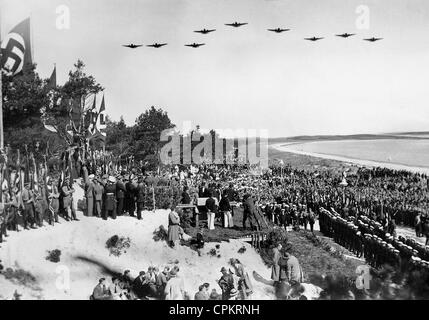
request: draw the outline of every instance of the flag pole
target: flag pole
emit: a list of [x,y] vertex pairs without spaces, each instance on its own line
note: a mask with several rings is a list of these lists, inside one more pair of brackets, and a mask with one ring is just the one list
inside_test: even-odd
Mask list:
[[[3,66],[2,64],[0,67],[0,150],[3,151],[4,147],[4,139],[3,120],[3,99],[2,84],[3,78],[2,80]],[[2,38],[1,32],[2,18],[1,9],[0,12],[0,63],[2,60],[2,52],[1,48]]]

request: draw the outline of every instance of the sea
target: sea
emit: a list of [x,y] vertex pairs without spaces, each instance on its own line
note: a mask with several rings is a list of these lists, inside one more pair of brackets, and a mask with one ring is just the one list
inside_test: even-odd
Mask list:
[[271,146],[279,150],[301,154],[317,156],[323,158],[350,162],[362,165],[377,166],[382,166],[400,170],[404,169],[416,172],[429,173],[429,138],[424,138],[416,139],[403,137],[399,139],[350,140],[319,141],[321,140],[302,142],[294,142],[278,144]]

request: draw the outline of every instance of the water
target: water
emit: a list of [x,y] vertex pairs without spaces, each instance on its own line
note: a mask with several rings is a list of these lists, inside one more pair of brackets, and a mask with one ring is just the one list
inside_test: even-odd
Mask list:
[[312,154],[326,155],[342,157],[349,159],[367,160],[389,164],[396,164],[410,167],[429,168],[429,139],[423,139],[419,140],[413,139],[382,139],[378,140],[353,140],[331,141],[319,141],[282,145],[291,151],[297,151],[301,153]]

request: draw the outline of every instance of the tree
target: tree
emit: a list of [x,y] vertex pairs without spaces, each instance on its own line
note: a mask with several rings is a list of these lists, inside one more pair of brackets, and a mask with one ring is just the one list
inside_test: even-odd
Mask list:
[[3,97],[3,111],[4,131],[5,145],[8,145],[14,149],[24,150],[24,146],[27,145],[30,152],[35,151],[35,144],[39,141],[41,150],[46,150],[49,142],[50,155],[54,154],[61,145],[61,141],[57,140],[55,135],[45,129],[41,120],[42,110],[49,104],[47,80],[42,80],[36,71],[36,64],[29,68],[24,68],[23,74],[19,76],[11,77],[3,73],[2,83]]
[[118,156],[129,155],[131,138],[131,134],[132,128],[126,126],[125,122],[122,116],[118,122],[113,121],[108,117],[106,117],[106,150],[107,150]]
[[136,119],[136,123],[133,129],[132,136],[132,150],[137,160],[141,160],[148,161],[153,166],[159,164],[159,153],[162,146],[165,142],[161,142],[160,137],[163,130],[174,128],[174,126],[169,118],[167,112],[164,112],[161,108],[157,109],[153,106],[148,110]]
[[[74,66],[75,69],[69,72],[69,80],[61,87],[57,87],[53,93],[53,105],[44,109],[42,117],[45,122],[54,127],[58,135],[70,145],[78,142],[82,142],[88,137],[87,126],[85,125],[84,112],[82,105],[83,99],[90,93],[96,94],[102,91],[103,87],[97,82],[93,76],[88,75],[84,72],[85,64],[79,59]],[[71,131],[73,132],[73,137],[68,133]]]

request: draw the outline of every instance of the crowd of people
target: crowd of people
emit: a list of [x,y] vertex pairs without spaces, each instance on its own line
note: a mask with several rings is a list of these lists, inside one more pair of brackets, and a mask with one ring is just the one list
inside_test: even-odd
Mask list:
[[200,285],[197,292],[193,296],[185,290],[185,280],[180,274],[180,267],[177,265],[171,266],[165,266],[162,271],[157,267],[150,267],[146,271],[140,271],[137,277],[133,278],[130,270],[125,270],[123,274],[112,276],[110,284],[105,277],[99,279],[98,283],[90,296],[90,300],[198,300],[233,300],[250,299],[253,292],[252,284],[249,276],[241,263],[238,259],[231,259],[229,268],[224,267],[220,270],[221,276],[217,283],[222,293],[218,293],[216,288],[210,288],[210,284],[206,282]]
[[[180,194],[168,193],[169,200],[163,209],[171,209],[169,216],[168,241],[173,248],[184,234],[183,229],[189,221],[178,214],[177,203],[195,220],[202,212],[207,215],[207,229],[215,230],[215,220],[219,219],[223,228],[236,228],[256,230],[278,226],[288,231],[303,228],[312,231],[318,218],[321,232],[334,238],[336,242],[352,251],[358,256],[364,256],[372,266],[378,267],[387,261],[395,265],[407,259],[418,265],[426,267],[429,256],[427,249],[415,242],[395,236],[397,224],[415,228],[417,237],[425,235],[429,240],[428,197],[428,179],[425,175],[379,168],[352,168],[343,174],[330,170],[316,169],[312,171],[282,166],[274,166],[262,172],[248,166],[208,165],[175,166],[160,170],[147,172],[143,165],[105,170],[80,160],[75,162],[74,171],[81,173],[84,192],[84,212],[87,217],[95,216],[104,219],[125,215],[142,219],[142,212],[149,207],[149,203],[154,207],[154,184],[150,182],[153,177],[161,178],[168,182],[166,188],[175,188]],[[62,216],[66,221],[77,220],[73,184],[77,181],[69,176],[52,178],[41,169],[39,176],[44,179],[25,181],[22,188],[9,184],[2,184],[2,198],[0,226],[0,243],[9,231],[19,231],[20,224],[25,229],[42,227],[45,221],[53,226]],[[149,291],[149,296],[163,297],[165,288],[158,285],[146,285],[164,273],[157,269],[140,274],[140,280],[146,279],[144,292]],[[112,297],[120,291],[121,298],[132,298],[129,291],[120,290],[125,282],[116,277],[109,289]],[[277,258],[279,281],[283,281],[281,274],[287,263],[282,262],[287,253],[281,252]],[[242,224],[234,222],[234,208],[242,207]],[[228,281],[222,281],[222,292],[236,296]],[[104,279],[93,296],[97,300],[100,292],[107,293]],[[207,296],[207,286],[203,283],[199,295]],[[174,272],[168,271],[168,277],[175,278]],[[251,291],[248,279],[244,288]]]

